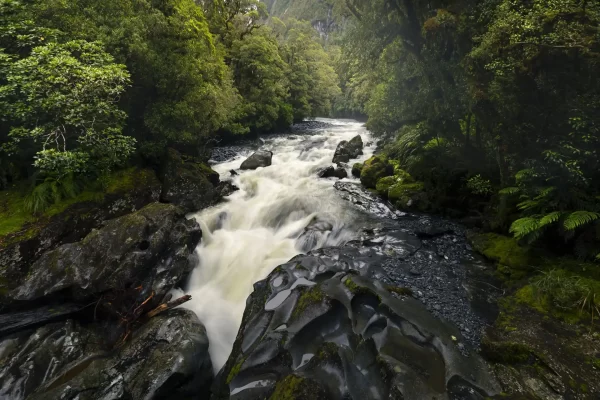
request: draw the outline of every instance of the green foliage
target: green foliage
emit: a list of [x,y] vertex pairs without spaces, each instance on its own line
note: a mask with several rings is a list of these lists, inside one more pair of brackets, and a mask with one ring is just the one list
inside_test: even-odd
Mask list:
[[477,195],[488,196],[492,194],[493,192],[491,181],[482,177],[480,174],[479,174],[472,177],[467,180],[467,187],[473,194]]
[[8,121],[10,142],[4,148],[10,154],[25,148],[29,151],[36,149],[34,166],[47,175],[56,175],[58,181],[68,174],[106,173],[116,165],[122,164],[133,151],[134,139],[121,135],[120,131],[125,115],[117,106],[117,99],[129,83],[129,75],[122,65],[115,64],[113,58],[103,50],[99,44],[82,41],[71,41],[64,44],[53,43],[33,48],[30,55],[21,59],[7,58],[4,66],[6,83],[0,87],[0,106],[3,119]]
[[81,187],[72,173],[61,178],[60,180],[50,177],[45,178],[43,182],[35,186],[25,198],[24,201],[25,210],[33,214],[38,214],[47,210],[53,204],[59,203],[64,200],[74,198],[81,192]]
[[[571,274],[566,271],[557,269],[555,269],[542,273],[532,280],[533,292],[538,308],[544,309],[551,311],[555,310],[564,317],[568,317],[569,314],[582,316],[591,319],[592,323],[600,317],[600,282],[592,279],[586,278]],[[524,291],[520,298],[524,298]]]

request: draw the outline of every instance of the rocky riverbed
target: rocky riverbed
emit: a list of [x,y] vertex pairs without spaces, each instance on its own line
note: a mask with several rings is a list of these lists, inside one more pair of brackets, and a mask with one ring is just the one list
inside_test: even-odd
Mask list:
[[[193,158],[168,149],[160,171],[132,171],[133,177],[122,176],[104,199],[83,199],[0,240],[0,399],[179,399],[183,398],[244,399],[594,399],[598,392],[600,348],[597,338],[504,298],[508,289],[497,281],[495,264],[472,251],[465,226],[442,218],[405,210],[416,197],[409,193],[393,204],[351,177],[351,163],[368,161],[374,149],[362,124],[324,119],[299,125],[286,135],[270,135],[255,142],[215,149],[212,168]],[[170,301],[186,293],[193,295],[184,308],[167,309]],[[388,165],[373,164],[378,173],[405,177]],[[255,152],[256,163],[242,170],[242,163]],[[327,167],[347,174],[320,174]],[[144,187],[133,184],[143,176]]]

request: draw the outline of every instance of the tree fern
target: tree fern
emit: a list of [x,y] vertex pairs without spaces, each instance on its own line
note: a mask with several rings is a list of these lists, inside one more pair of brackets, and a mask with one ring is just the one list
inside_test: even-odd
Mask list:
[[564,229],[568,231],[572,231],[583,226],[588,224],[600,218],[600,213],[593,212],[587,211],[575,211],[575,212],[568,214],[565,218],[563,223]]
[[525,200],[517,205],[517,207],[521,210],[530,210],[538,207],[542,204],[539,201],[535,200]]

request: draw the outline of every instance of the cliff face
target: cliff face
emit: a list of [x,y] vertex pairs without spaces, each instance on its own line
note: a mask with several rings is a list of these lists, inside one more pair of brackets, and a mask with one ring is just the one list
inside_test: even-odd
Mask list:
[[342,30],[347,18],[344,7],[335,0],[263,0],[262,2],[266,4],[270,16],[282,19],[291,18],[310,21],[313,27],[324,39],[328,39],[333,32]]

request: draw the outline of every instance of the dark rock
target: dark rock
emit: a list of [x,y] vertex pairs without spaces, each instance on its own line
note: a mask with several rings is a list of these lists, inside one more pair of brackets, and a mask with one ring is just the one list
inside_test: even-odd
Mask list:
[[206,399],[212,378],[212,368],[208,352],[208,341],[204,327],[192,311],[177,309],[165,312],[153,318],[133,333],[132,338],[115,352],[105,351],[101,346],[103,339],[98,333],[71,320],[60,323],[49,324],[31,333],[23,333],[6,338],[0,344],[3,351],[0,355],[0,397],[16,400],[26,399],[74,399],[87,400],[124,398],[135,399],[164,398],[180,398],[191,395]]
[[[7,292],[11,283],[15,281],[15,275],[19,275],[20,271],[25,270],[45,252],[63,244],[79,241],[93,229],[100,227],[103,221],[121,216],[139,209],[150,203],[158,201],[161,189],[160,184],[153,170],[132,168],[114,174],[110,177],[106,191],[95,198],[83,195],[79,198],[72,200],[61,211],[60,204],[53,207],[50,213],[40,216],[36,221],[26,225],[17,232],[0,237],[0,300],[2,299],[2,294]],[[0,312],[5,304],[0,302]]]
[[215,187],[219,182],[219,175],[208,166],[192,158],[183,156],[173,149],[168,149],[165,164],[161,175],[161,179],[163,183],[161,198],[162,202],[174,204],[188,212],[198,211],[211,205],[216,196]]
[[364,165],[360,163],[357,163],[353,164],[351,172],[353,174],[351,175],[358,178],[360,177],[363,166]]
[[302,122],[297,122],[293,124],[291,128],[292,132],[297,133],[309,133],[328,128],[332,127],[333,125],[329,123],[320,121],[300,121]]
[[217,195],[221,198],[226,197],[238,190],[240,189],[229,180],[220,183],[216,188]]
[[415,233],[419,238],[424,239],[429,239],[442,236],[448,234],[453,234],[453,230],[442,227],[431,225],[425,225],[422,227],[415,231]]
[[463,399],[480,399],[498,394],[499,388],[484,362],[474,353],[464,349],[468,356],[463,355],[453,339],[463,340],[458,330],[433,317],[418,301],[401,294],[411,292],[400,288],[387,288],[374,278],[380,274],[378,265],[385,257],[376,251],[366,252],[350,245],[342,248],[327,248],[297,257],[274,270],[266,280],[257,283],[248,301],[241,326],[230,358],[216,380],[214,399],[255,399],[272,398],[317,399],[420,399],[449,398],[451,393],[465,393]]
[[361,136],[358,135],[349,141],[343,141],[339,143],[337,147],[332,161],[333,163],[344,162],[349,162],[350,159],[356,158],[363,154],[363,144]]
[[108,290],[122,289],[141,286],[140,298],[145,299],[153,292],[156,299],[160,299],[189,273],[193,267],[188,260],[200,238],[202,232],[196,220],[187,220],[181,210],[173,205],[154,203],[134,213],[107,222],[103,228],[95,230],[79,242],[63,245],[47,253],[26,269],[15,273],[3,300],[8,301],[29,302],[58,297],[79,301],[87,301],[95,295]]
[[230,170],[230,175],[232,176],[236,176],[239,174],[234,170]]
[[337,189],[340,196],[351,203],[359,209],[366,212],[380,217],[396,219],[397,217],[394,211],[385,203],[375,195],[367,191],[358,184],[350,182],[336,182],[333,187]]
[[333,177],[335,174],[335,169],[333,166],[329,166],[322,169],[317,172],[317,176],[320,178],[324,178]]
[[348,177],[348,175],[346,169],[337,167],[334,172],[334,176],[340,179],[343,179]]
[[271,165],[273,153],[270,151],[262,150],[258,150],[249,157],[241,164],[240,169],[245,170],[252,170],[256,169],[260,167],[266,167]]
[[12,333],[39,326],[47,323],[66,318],[68,316],[82,310],[84,306],[72,303],[66,303],[62,304],[58,304],[46,305],[35,309],[12,313],[4,314],[0,314],[0,338]]

